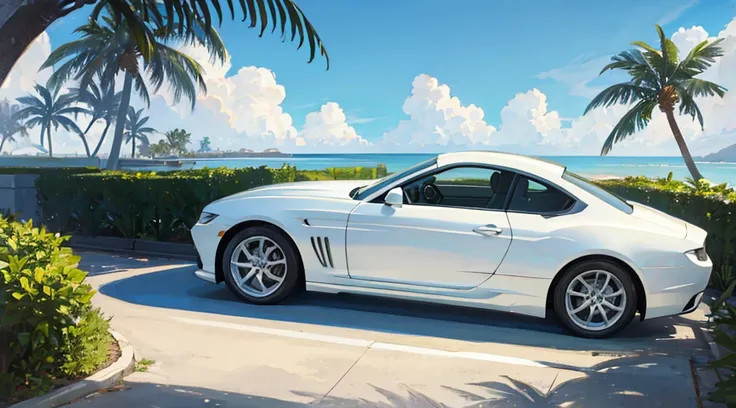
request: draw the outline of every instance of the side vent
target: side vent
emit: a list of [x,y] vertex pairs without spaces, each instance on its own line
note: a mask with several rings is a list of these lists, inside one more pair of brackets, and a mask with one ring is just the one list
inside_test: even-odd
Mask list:
[[323,267],[327,267],[334,268],[334,266],[329,239],[330,238],[325,237],[324,240],[320,237],[311,237],[311,242],[316,256]]

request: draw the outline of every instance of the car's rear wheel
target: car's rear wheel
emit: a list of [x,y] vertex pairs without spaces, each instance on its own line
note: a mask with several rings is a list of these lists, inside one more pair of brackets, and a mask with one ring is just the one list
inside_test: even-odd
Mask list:
[[226,284],[231,291],[243,300],[258,304],[273,304],[281,301],[293,293],[297,286],[300,273],[296,250],[291,242],[278,231],[272,228],[259,226],[246,229],[236,234],[228,244],[221,260],[223,273]]
[[579,336],[591,338],[603,338],[611,336],[625,327],[632,319],[636,311],[637,299],[636,289],[628,272],[617,265],[603,261],[584,261],[567,269],[555,288],[554,297],[554,310],[567,329]]

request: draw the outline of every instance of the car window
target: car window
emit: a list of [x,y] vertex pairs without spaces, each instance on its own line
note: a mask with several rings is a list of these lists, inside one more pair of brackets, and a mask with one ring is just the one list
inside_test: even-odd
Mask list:
[[570,209],[574,203],[574,199],[565,193],[551,186],[524,176],[520,176],[509,205],[508,211],[543,214],[548,213],[558,213]]
[[437,161],[436,156],[428,160],[420,162],[400,172],[394,173],[376,181],[372,184],[364,186],[358,189],[352,194],[352,199],[361,200],[386,187],[397,181],[414,173],[435,165]]
[[594,184],[590,181],[576,174],[567,171],[563,174],[562,178],[587,192],[617,209],[625,213],[630,214],[633,212],[633,207],[621,198],[610,192]]
[[402,186],[406,198],[407,204],[470,208],[495,209],[499,210],[503,209],[514,176],[513,172],[497,170],[491,168],[472,166],[462,166],[440,171],[409,182]]

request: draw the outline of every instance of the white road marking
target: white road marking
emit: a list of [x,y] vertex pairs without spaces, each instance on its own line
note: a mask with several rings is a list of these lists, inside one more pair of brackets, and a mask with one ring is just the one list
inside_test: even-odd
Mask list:
[[546,368],[551,366],[532,360],[486,353],[455,351],[449,351],[438,349],[419,347],[388,343],[336,336],[318,334],[306,332],[262,327],[232,323],[179,317],[173,317],[173,319],[186,324],[220,328],[289,338],[314,341],[380,350],[392,351],[413,354],[484,361],[531,367]]

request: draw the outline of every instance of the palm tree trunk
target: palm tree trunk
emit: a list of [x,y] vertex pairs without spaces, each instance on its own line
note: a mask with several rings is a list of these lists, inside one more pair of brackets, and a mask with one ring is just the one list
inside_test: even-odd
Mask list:
[[45,147],[44,144],[44,140],[45,132],[46,128],[44,124],[41,129],[40,138],[39,137],[41,147]]
[[0,5],[0,46],[0,86],[4,82],[17,61],[36,38],[44,32],[49,25],[61,16],[61,12],[58,1],[54,0],[1,0]]
[[8,137],[3,136],[2,139],[2,141],[0,141],[0,153],[1,153],[7,138]]
[[120,150],[122,143],[123,133],[125,124],[125,120],[130,101],[133,76],[132,74],[126,71],[125,76],[120,105],[116,121],[116,125],[113,142],[110,154],[107,161],[107,169],[112,170],[116,170],[118,166]]
[[132,151],[131,158],[135,158],[135,142],[136,138],[134,137],[133,137],[131,142],[132,146]]
[[93,116],[92,120],[89,122],[88,127],[84,130],[83,134],[86,135],[92,126],[98,118]]
[[697,181],[703,178],[697,167],[687,146],[683,136],[675,118],[673,110],[666,110],[665,113],[670,127],[685,163],[693,179]]
[[85,136],[80,134],[85,150],[87,157],[91,157],[90,150],[87,142]]
[[51,137],[51,127],[49,126],[47,127],[48,145],[49,157],[53,157],[53,151]]
[[111,122],[110,121],[106,121],[106,125],[103,131],[96,147],[93,153],[92,154],[93,157],[97,155],[105,138],[107,132],[111,124]]

